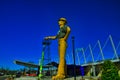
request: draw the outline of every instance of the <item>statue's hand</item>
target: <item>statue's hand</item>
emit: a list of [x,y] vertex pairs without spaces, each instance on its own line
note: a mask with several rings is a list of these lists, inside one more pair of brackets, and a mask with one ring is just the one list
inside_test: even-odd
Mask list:
[[50,37],[46,37],[43,39],[47,40],[51,38]]

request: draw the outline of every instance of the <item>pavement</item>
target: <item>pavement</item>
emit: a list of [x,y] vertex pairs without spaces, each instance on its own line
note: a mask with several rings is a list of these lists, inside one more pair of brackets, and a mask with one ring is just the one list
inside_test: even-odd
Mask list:
[[[29,76],[25,77],[16,78],[13,80],[38,80],[38,78],[39,77],[27,77]],[[91,78],[93,79],[89,79],[92,77],[90,77],[85,76],[84,79],[87,80],[97,80],[97,77],[93,77]],[[51,77],[45,77],[40,79],[39,80],[51,80]],[[63,80],[74,80],[74,77],[70,77],[72,78],[67,78]],[[75,80],[79,80],[83,77],[79,76],[75,78],[77,79]]]
[[0,80],[4,80],[10,75],[6,75],[4,76],[0,76]]

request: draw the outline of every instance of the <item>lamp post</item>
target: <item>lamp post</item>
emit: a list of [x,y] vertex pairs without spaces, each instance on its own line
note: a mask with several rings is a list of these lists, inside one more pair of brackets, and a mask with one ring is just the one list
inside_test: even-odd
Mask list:
[[74,36],[72,36],[72,44],[73,50],[73,54],[74,66],[74,80],[76,80],[76,70],[75,57],[75,53],[74,40]]

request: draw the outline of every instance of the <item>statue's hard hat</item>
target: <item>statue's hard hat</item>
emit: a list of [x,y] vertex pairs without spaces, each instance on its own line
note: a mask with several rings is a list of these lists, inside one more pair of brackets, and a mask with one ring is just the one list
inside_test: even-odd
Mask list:
[[67,22],[66,18],[63,18],[63,17],[58,20],[60,21],[65,21],[66,24]]

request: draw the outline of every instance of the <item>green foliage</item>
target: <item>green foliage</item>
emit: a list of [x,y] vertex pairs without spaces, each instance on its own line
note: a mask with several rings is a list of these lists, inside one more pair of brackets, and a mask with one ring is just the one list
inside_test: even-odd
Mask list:
[[102,70],[102,77],[101,75],[102,80],[120,80],[120,78],[118,74],[118,70],[116,66],[113,64],[115,63],[113,63],[109,60],[105,60],[107,61],[104,61],[102,68],[103,72]]

